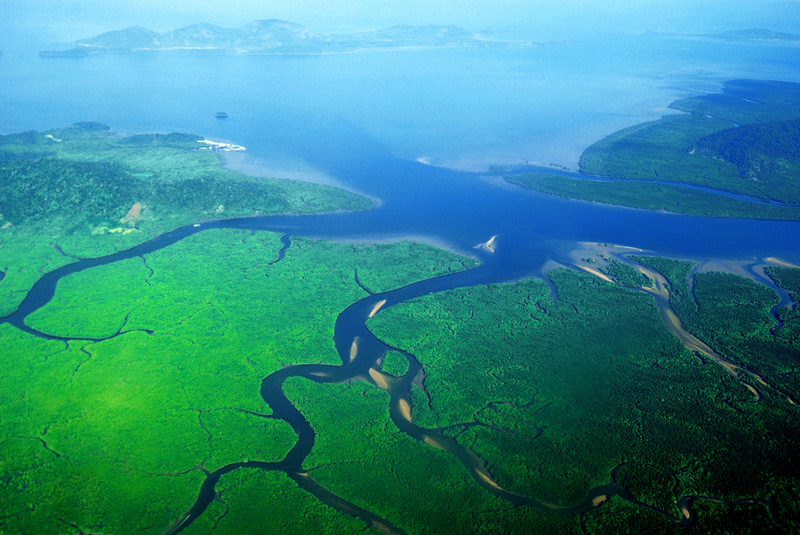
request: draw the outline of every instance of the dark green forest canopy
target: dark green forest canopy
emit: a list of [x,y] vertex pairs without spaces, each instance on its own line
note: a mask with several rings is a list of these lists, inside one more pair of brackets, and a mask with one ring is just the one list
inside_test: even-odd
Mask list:
[[697,186],[784,204],[800,204],[800,124],[800,83],[740,80],[726,83],[721,93],[688,98],[673,102],[669,107],[685,112],[679,115],[667,115],[658,120],[637,125],[615,132],[586,149],[580,159],[580,169],[585,174],[629,180],[601,182],[541,173],[508,177],[509,181],[526,188],[554,195],[653,210],[663,210],[682,214],[769,219],[800,219],[798,207],[761,204],[715,195],[709,192],[675,187],[669,183]]
[[78,123],[71,127],[42,133],[30,132],[0,137],[0,209],[5,221],[15,225],[69,216],[74,222],[72,230],[76,231],[81,224],[119,226],[118,222],[137,202],[147,209],[134,226],[164,228],[155,221],[172,220],[166,226],[208,217],[294,212],[303,213],[341,208],[348,209],[364,209],[372,205],[368,200],[341,190],[289,181],[258,179],[225,169],[221,165],[220,154],[203,150],[202,137],[188,134],[152,134],[121,137],[114,134],[106,126],[95,123]]
[[[426,369],[425,389],[431,400],[412,395],[414,420],[432,428],[451,429],[452,435],[487,459],[493,475],[504,488],[561,504],[577,503],[592,486],[613,480],[632,495],[634,503],[615,499],[582,515],[583,533],[794,533],[800,524],[796,503],[800,482],[796,469],[798,410],[784,398],[787,393],[797,396],[797,373],[767,376],[767,385],[741,374],[738,379],[716,364],[699,360],[668,334],[651,298],[633,290],[622,289],[587,274],[558,270],[549,273],[558,290],[559,301],[553,301],[545,285],[537,281],[459,289],[410,301],[381,312],[367,324],[382,339],[415,355]],[[787,323],[781,337],[769,335],[774,322],[768,313],[777,295],[751,280],[725,273],[698,274],[694,297],[688,281],[693,264],[662,258],[636,257],[670,277],[670,294],[688,329],[729,358],[760,374],[773,372],[797,360],[800,322]],[[697,501],[698,521],[690,528],[680,528],[664,516],[681,517],[676,502],[683,495],[713,496],[722,501]],[[545,521],[539,524],[542,533],[557,533],[559,529]],[[745,386],[751,383],[760,390],[758,402]],[[761,527],[754,531],[737,531],[741,525]]]
[[[782,147],[792,142],[783,136],[794,135],[787,129],[767,124],[786,122],[800,117],[800,84],[777,82],[747,81],[733,81],[725,84],[720,94],[705,95],[677,101],[670,106],[688,114],[666,116],[657,121],[631,127],[612,134],[588,148],[581,157],[580,165],[583,172],[595,175],[693,184],[756,197],[784,202],[798,202],[800,195],[795,176],[793,189],[776,178],[743,179],[739,167],[748,163],[724,158],[742,152],[743,146],[757,140],[758,147],[752,151],[778,165],[787,153]],[[711,154],[712,149],[725,149],[725,154]],[[740,129],[758,122],[760,127]],[[729,131],[721,137],[720,131]],[[697,150],[698,146],[709,150]]]
[[788,267],[781,267],[776,266],[767,268],[767,273],[778,285],[792,293],[794,301],[797,302],[800,298],[800,269]]

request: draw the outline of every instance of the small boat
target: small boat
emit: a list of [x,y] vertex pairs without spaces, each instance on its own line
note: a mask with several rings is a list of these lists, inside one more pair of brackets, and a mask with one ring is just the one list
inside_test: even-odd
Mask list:
[[226,112],[218,111],[215,115],[216,118],[219,119],[223,119],[228,118],[228,114]]

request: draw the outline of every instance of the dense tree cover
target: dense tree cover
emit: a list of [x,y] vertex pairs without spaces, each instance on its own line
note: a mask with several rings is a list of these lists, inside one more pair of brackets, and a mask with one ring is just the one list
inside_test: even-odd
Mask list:
[[314,449],[304,464],[309,476],[350,503],[370,511],[407,533],[435,533],[439,534],[492,533],[527,534],[533,532],[545,535],[578,534],[580,530],[578,518],[551,513],[528,507],[517,507],[483,490],[454,456],[398,431],[389,421],[388,405],[389,395],[373,386],[362,382],[339,384],[317,384],[304,379],[294,378],[286,383],[285,390],[289,398],[308,419],[317,434]]
[[189,134],[147,135],[120,137],[111,132],[108,126],[96,123],[78,123],[72,127],[41,133],[32,131],[0,137],[0,270],[6,274],[0,286],[0,316],[12,312],[33,283],[44,273],[74,260],[71,256],[88,257],[105,255],[140,243],[161,232],[208,218],[293,212],[300,213],[368,208],[372,203],[368,199],[336,188],[294,181],[254,178],[223,168],[219,153],[196,150],[198,137]]
[[759,501],[740,503],[720,503],[709,500],[698,500],[692,503],[698,514],[698,520],[687,527],[680,526],[675,522],[669,521],[654,511],[639,507],[615,497],[601,507],[587,512],[584,516],[584,533],[591,535],[611,533],[623,535],[707,535],[726,534],[749,535],[767,535],[794,532],[791,526],[777,524],[765,503]]
[[384,357],[381,366],[383,372],[397,377],[405,375],[408,371],[409,365],[407,357],[401,353],[396,351],[388,351]]
[[[205,473],[232,462],[248,460],[278,461],[293,447],[296,437],[286,422],[266,418],[270,411],[259,396],[260,379],[288,364],[341,362],[332,340],[336,314],[367,293],[354,280],[356,270],[369,274],[378,286],[387,285],[380,273],[402,286],[417,278],[449,272],[457,256],[431,247],[415,249],[434,270],[419,274],[413,263],[387,265],[363,247],[294,238],[282,261],[274,262],[282,245],[277,233],[210,229],[148,255],[72,274],[62,280],[52,301],[27,319],[29,325],[49,334],[71,337],[114,337],[100,342],[44,340],[0,324],[6,371],[0,379],[0,479],[6,483],[0,502],[0,531],[10,533],[100,533],[163,533],[193,502]],[[223,480],[220,508],[232,510],[228,521],[214,520],[231,533],[242,533],[265,520],[257,503],[273,508],[281,495],[292,510],[273,514],[274,526],[302,520],[309,529],[332,520],[331,511],[304,495],[281,475],[239,477],[230,473]],[[276,485],[274,496],[249,494],[258,481]],[[353,530],[345,518],[331,523],[341,534]],[[391,258],[391,245],[382,246]]]
[[599,271],[607,275],[613,280],[619,284],[630,287],[652,287],[652,281],[645,275],[633,267],[615,259],[611,259],[606,265],[599,268]]
[[504,177],[506,181],[524,188],[554,196],[656,211],[664,211],[678,214],[780,220],[800,220],[800,208],[756,203],[715,194],[710,192],[648,181],[635,181],[582,179],[547,173],[529,173]]
[[[800,378],[797,373],[800,366],[800,320],[791,308],[778,311],[783,321],[781,328],[773,331],[777,321],[769,313],[779,300],[777,294],[769,288],[750,279],[735,274],[715,272],[691,274],[695,264],[665,258],[645,257],[631,257],[643,264],[649,265],[664,275],[670,283],[670,303],[687,330],[708,344],[725,358],[758,374],[770,385],[765,391],[780,397],[788,394],[795,398],[800,394]],[[800,270],[788,268],[769,268],[769,273],[782,273],[779,284],[790,287],[797,281]],[[777,393],[769,388],[778,388]]]
[[448,254],[425,243],[405,241],[398,243],[357,244],[353,245],[354,250],[366,263],[381,267],[373,270],[358,268],[357,273],[358,281],[367,292],[374,293],[381,293],[402,286],[409,281],[409,271],[413,271],[417,277],[421,274],[425,274],[425,278],[461,271],[478,264],[477,260],[453,254]]
[[[649,296],[608,284],[588,274],[558,270],[549,272],[558,289],[559,300],[553,303],[545,285],[536,281],[455,290],[414,300],[382,311],[367,324],[384,340],[415,355],[426,369],[425,383],[437,427],[453,425],[452,435],[486,459],[491,473],[503,488],[566,506],[577,504],[591,487],[614,481],[633,495],[633,503],[615,499],[582,515],[583,523],[590,533],[670,533],[681,513],[674,503],[682,495],[712,496],[731,501],[747,497],[767,502],[794,491],[798,483],[794,443],[799,439],[797,410],[778,396],[765,395],[758,403],[742,383],[717,366],[705,364],[683,349],[664,327]],[[749,523],[761,523],[768,532],[789,533],[798,526],[790,513],[774,520],[764,507],[729,508],[696,499],[699,516],[696,532],[735,530],[745,517]],[[656,262],[679,273],[682,263]]]
[[784,346],[769,333],[775,321],[768,312],[778,303],[778,297],[774,291],[745,277],[727,273],[696,273],[693,291],[697,305],[697,313],[684,318],[684,323],[695,334],[730,359],[756,370],[769,373],[787,371],[800,361],[800,352]]
[[774,281],[781,287],[789,291],[792,295],[793,300],[796,302],[800,299],[800,269],[787,267],[775,266],[766,268],[766,272],[770,278]]
[[[632,257],[669,278],[671,304],[686,327],[731,359],[770,376],[758,403],[740,380],[688,353],[664,328],[650,295],[604,282],[589,274],[558,270],[549,273],[559,292],[557,302],[541,281],[471,287],[428,296],[380,311],[368,325],[386,341],[417,356],[425,368],[424,390],[415,384],[408,393],[413,423],[453,438],[486,459],[488,474],[506,489],[545,502],[574,506],[595,486],[613,482],[626,489],[633,501],[615,498],[578,516],[513,505],[486,491],[454,455],[399,431],[390,420],[390,396],[361,376],[346,384],[322,384],[302,378],[289,379],[284,390],[317,432],[314,450],[302,465],[308,476],[352,505],[366,509],[409,533],[611,533],[676,531],[677,499],[685,494],[715,497],[723,501],[693,500],[700,518],[688,532],[745,530],[787,534],[800,529],[797,441],[800,418],[782,392],[794,392],[800,321],[790,319],[771,337],[773,292],[747,279],[719,273],[693,275],[694,264],[664,258]],[[272,419],[259,395],[260,379],[290,364],[340,362],[331,338],[337,313],[362,296],[468,267],[473,261],[420,244],[347,245],[295,238],[279,262],[279,234],[211,229],[147,255],[70,275],[61,281],[53,301],[26,319],[29,326],[51,335],[108,340],[47,341],[0,324],[5,357],[10,363],[0,380],[0,478],[6,485],[0,501],[0,531],[11,533],[161,533],[187,512],[206,473],[233,461],[281,459],[296,441],[288,424]],[[339,513],[302,491],[286,474],[241,469],[222,476],[216,500],[187,533],[311,532],[350,533],[364,528],[364,522]],[[24,161],[29,145],[38,144],[35,157],[68,164],[107,165],[130,170],[129,181],[161,180],[164,192],[200,180],[217,155],[174,148],[188,139],[141,138],[135,150],[121,152],[99,124],[60,133],[24,135],[30,143],[9,143],[9,161]],[[41,273],[70,260],[46,243],[51,240],[68,250],[96,252],[142,241],[137,233],[85,234],[92,222],[65,234],[67,215],[54,211],[49,219],[31,219],[0,232],[2,251],[13,257],[11,275],[0,282],[4,303],[16,303]],[[622,285],[639,286],[640,278],[630,265],[611,261],[605,271]],[[313,188],[317,201],[287,189],[288,204],[303,209],[336,204]],[[409,368],[404,355],[389,351],[379,368],[398,377]],[[776,270],[769,273],[787,289],[797,288],[797,272]],[[173,212],[125,227],[154,232]],[[109,238],[114,246],[94,246],[91,240]],[[69,150],[69,136],[88,144]],[[251,180],[239,175],[228,175],[232,182]]]
[[16,155],[0,152],[0,191],[2,195],[0,206],[5,221],[17,226],[31,219],[47,219],[54,214],[92,217],[98,221],[107,221],[114,217],[118,219],[124,215],[120,210],[133,204],[136,197],[135,186],[120,168],[109,164],[63,161],[52,158],[21,158]]
[[690,277],[697,264],[692,262],[662,257],[655,257],[631,255],[631,259],[643,265],[651,267],[663,275],[667,279],[670,304],[679,315],[692,314],[697,309],[690,291]]
[[768,186],[768,190],[775,198],[796,203],[800,202],[796,178],[800,170],[800,118],[790,121],[748,125],[721,131],[699,140],[693,149],[704,155],[721,158],[736,166],[741,179],[761,182]]
[[707,115],[741,125],[762,122],[782,121],[800,116],[800,84],[790,82],[759,80],[732,80],[724,83],[721,92],[682,99],[671,103],[668,107],[697,115]]
[[[795,153],[796,124],[792,121],[800,116],[800,84],[774,82],[736,81],[725,85],[722,94],[701,96],[674,102],[671,107],[690,112],[686,115],[667,115],[659,120],[630,127],[610,135],[591,146],[581,155],[580,169],[588,174],[631,179],[686,183],[781,202],[798,202]],[[731,129],[731,123],[745,125],[756,122],[773,124]],[[643,208],[653,201],[642,198]],[[605,192],[611,203],[614,194]],[[624,183],[615,188],[627,189]],[[664,195],[652,188],[651,193]],[[621,191],[617,196],[626,198]]]
[[697,149],[718,155],[737,166],[740,171],[741,178],[758,178],[753,174],[758,170],[749,168],[755,165],[754,158],[782,158],[794,163],[800,162],[800,119],[795,119],[790,121],[754,124],[731,128],[710,135],[700,140],[696,145]]
[[668,115],[659,120],[632,126],[609,135],[586,149],[580,159],[581,172],[593,175],[645,180],[659,180],[667,182],[682,182],[721,189],[731,178],[738,178],[734,166],[726,162],[703,157],[697,154],[689,154],[688,149],[698,140],[710,134],[731,127],[726,121],[704,116],[688,115]]
[[197,149],[197,142],[203,139],[201,136],[183,133],[178,133],[162,134],[156,133],[154,134],[144,134],[128,136],[120,139],[118,144],[125,145],[134,145],[143,147],[160,146],[165,147],[186,148]]
[[364,521],[345,515],[326,505],[302,489],[283,472],[268,472],[256,469],[241,469],[225,475],[217,486],[217,497],[203,515],[182,532],[188,535],[206,535],[212,532],[217,535],[270,534],[304,535],[311,534],[351,534],[365,531]]
[[[196,219],[222,214],[228,216],[261,213],[280,213],[294,210],[308,212],[335,206],[349,209],[369,207],[369,201],[353,194],[332,188],[320,188],[296,182],[256,179],[222,168],[218,154],[196,151],[200,137],[187,134],[153,134],[119,138],[97,127],[75,127],[43,133],[2,136],[0,141],[0,213],[15,226],[31,220],[46,220],[56,216],[70,216],[79,224],[82,217],[99,226],[100,222],[119,227],[117,220],[125,216],[135,201],[151,208],[149,216],[141,215],[143,220],[192,215]],[[321,206],[311,206],[313,193],[329,196]]]
[[687,325],[687,321],[697,317],[698,312],[697,305],[692,290],[694,282],[694,274],[697,264],[693,262],[669,258],[631,255],[631,259],[645,266],[651,267],[663,275],[666,279],[670,305],[679,318],[683,326],[696,335],[694,331]]

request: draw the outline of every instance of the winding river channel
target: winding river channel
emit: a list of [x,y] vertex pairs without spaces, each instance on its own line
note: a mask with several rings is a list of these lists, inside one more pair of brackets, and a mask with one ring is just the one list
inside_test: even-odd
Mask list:
[[[33,335],[55,338],[28,328],[24,318],[50,301],[60,279],[75,272],[154,252],[195,234],[216,227],[284,232],[278,263],[291,245],[290,236],[324,237],[330,239],[383,239],[404,235],[418,235],[479,257],[481,265],[455,274],[423,280],[398,289],[365,297],[342,311],[336,319],[334,341],[342,365],[291,365],[263,378],[260,394],[275,418],[289,423],[299,439],[281,462],[237,462],[207,473],[194,506],[166,533],[177,534],[199,516],[216,497],[215,486],[222,475],[242,467],[281,471],[323,502],[389,533],[403,533],[388,521],[338,497],[316,483],[301,466],[314,446],[314,429],[283,393],[283,382],[294,375],[320,383],[337,383],[355,379],[369,381],[390,394],[390,417],[398,429],[409,436],[452,454],[485,490],[516,505],[526,505],[573,514],[584,512],[615,495],[633,501],[624,488],[612,483],[590,490],[582,502],[565,508],[509,492],[496,482],[480,457],[439,430],[420,428],[410,420],[410,386],[425,372],[414,356],[401,351],[410,364],[406,375],[398,378],[380,372],[379,360],[392,349],[376,338],[365,326],[366,320],[378,311],[414,298],[459,287],[507,281],[536,276],[546,280],[545,264],[553,262],[604,277],[590,267],[576,264],[568,254],[576,245],[578,238],[626,244],[664,255],[694,258],[714,256],[729,259],[749,259],[770,254],[794,261],[800,248],[800,223],[711,219],[660,214],[557,199],[499,186],[481,176],[433,168],[413,162],[394,162],[395,173],[402,173],[404,189],[391,196],[386,190],[380,192],[385,201],[378,208],[364,212],[301,216],[254,217],[207,221],[175,229],[136,247],[101,258],[79,260],[41,277],[15,313],[1,320]],[[635,265],[655,283],[652,289],[640,289],[654,296],[667,328],[688,348],[717,362],[736,376],[740,370],[683,329],[669,305],[665,281],[657,273]],[[701,497],[685,495],[678,500],[681,518],[659,510],[677,524],[686,525],[694,521],[692,502]],[[617,251],[614,257],[632,263]],[[446,188],[450,193],[444,197],[440,188]],[[757,389],[748,385],[758,399]],[[413,196],[402,191],[416,191]]]
[[[438,143],[441,147],[512,142],[537,125],[536,135],[564,131],[556,141],[524,134],[531,144],[561,143],[580,133],[583,146],[597,139],[596,128],[607,132],[637,120],[606,121],[606,102],[614,99],[616,113],[635,105],[662,106],[687,92],[662,89],[671,83],[687,88],[683,75],[665,81],[635,78],[655,56],[668,63],[651,67],[657,74],[694,70],[772,76],[793,73],[800,50],[773,49],[767,62],[761,49],[735,49],[746,66],[728,66],[731,45],[705,42],[687,45],[684,59],[633,46],[607,51],[605,42],[514,50],[360,55],[299,58],[183,54],[165,55],[138,54],[100,56],[62,63],[36,62],[34,57],[6,55],[0,75],[0,106],[7,115],[6,132],[62,127],[76,121],[97,120],[131,132],[186,130],[246,146],[253,165],[286,153],[344,186],[380,200],[374,209],[353,213],[270,216],[204,221],[167,232],[135,247],[101,258],[81,259],[42,276],[15,313],[0,320],[33,335],[54,338],[27,327],[25,318],[52,300],[58,281],[72,273],[148,254],[209,229],[226,228],[275,231],[284,235],[279,263],[294,236],[344,241],[422,240],[479,258],[480,266],[461,272],[425,280],[356,301],[339,314],[333,339],[342,364],[288,366],[262,379],[260,394],[275,418],[288,422],[299,438],[281,462],[238,462],[207,473],[195,503],[167,533],[176,535],[198,518],[215,498],[215,488],[222,475],[243,467],[281,471],[323,502],[388,533],[403,533],[385,519],[340,498],[316,483],[301,467],[314,446],[314,429],[283,393],[283,382],[296,375],[322,384],[357,379],[370,382],[390,393],[390,417],[400,432],[454,455],[483,489],[512,503],[577,514],[613,496],[634,500],[615,482],[590,490],[582,502],[563,508],[512,493],[499,486],[481,458],[442,432],[418,427],[411,420],[409,387],[425,372],[414,356],[400,351],[409,361],[408,373],[399,378],[383,374],[377,364],[390,349],[367,329],[364,322],[376,312],[417,297],[455,288],[538,277],[547,282],[546,268],[555,264],[583,270],[569,254],[582,242],[617,244],[668,257],[701,261],[715,259],[759,266],[766,257],[800,265],[800,222],[721,219],[658,213],[556,198],[523,190],[502,181],[502,173],[476,173],[428,165],[415,160],[419,146]],[[645,273],[656,285],[650,290],[668,329],[685,345],[724,366],[734,375],[740,371],[684,330],[669,305],[662,280],[653,272]],[[711,497],[683,496],[678,501],[680,518],[658,510],[680,526],[694,522],[693,501]],[[231,112],[225,123],[212,118],[214,108]],[[614,61],[597,61],[602,54],[614,55]],[[469,114],[461,112],[462,103],[472,103]],[[664,40],[655,35],[628,39]],[[602,125],[593,129],[583,124],[593,120]],[[354,87],[363,87],[363,94],[353,98]],[[709,84],[701,75],[691,83]]]

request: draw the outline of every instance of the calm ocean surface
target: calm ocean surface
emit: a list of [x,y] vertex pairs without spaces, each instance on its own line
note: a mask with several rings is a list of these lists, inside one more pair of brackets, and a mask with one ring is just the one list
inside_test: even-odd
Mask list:
[[[492,185],[478,172],[493,164],[554,163],[574,168],[582,148],[618,128],[659,117],[675,98],[717,91],[724,80],[744,77],[800,81],[800,45],[725,43],[655,34],[606,39],[489,49],[402,50],[319,56],[243,56],[201,51],[151,52],[69,59],[43,59],[30,52],[7,51],[0,59],[0,133],[56,128],[85,120],[100,121],[123,133],[186,131],[247,146],[246,163],[257,163],[274,175],[333,180],[384,200],[378,209],[363,213],[301,218],[277,218],[268,223],[298,234],[349,239],[423,236],[464,250],[499,233],[498,253],[516,274],[562,254],[576,241],[612,242],[682,257],[751,258],[770,255],[800,262],[800,223],[727,220],[669,215],[566,201]],[[231,115],[224,121],[213,118],[218,109]]]

